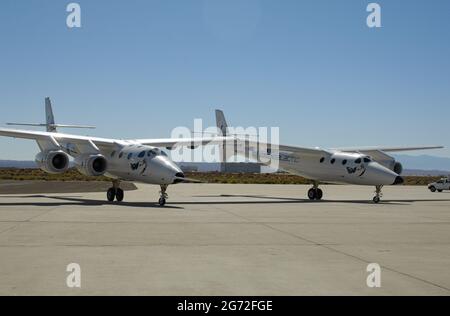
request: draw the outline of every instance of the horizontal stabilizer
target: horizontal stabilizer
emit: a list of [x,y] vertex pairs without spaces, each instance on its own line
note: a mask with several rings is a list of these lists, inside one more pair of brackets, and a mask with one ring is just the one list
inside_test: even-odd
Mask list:
[[97,128],[95,126],[79,125],[74,125],[58,124],[54,124],[34,123],[6,123],[6,125],[13,126],[27,126],[46,127],[50,127],[51,129],[62,128],[74,128],[89,129],[93,129]]

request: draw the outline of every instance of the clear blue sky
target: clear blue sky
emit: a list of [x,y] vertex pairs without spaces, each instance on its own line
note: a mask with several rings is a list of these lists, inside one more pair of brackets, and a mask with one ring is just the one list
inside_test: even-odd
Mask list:
[[[174,126],[192,126],[194,118],[205,118],[207,124],[214,125],[213,110],[217,107],[223,108],[232,125],[249,126],[280,126],[281,142],[298,145],[328,147],[368,145],[444,144],[448,149],[430,153],[450,157],[450,0],[421,1],[401,0],[377,1],[382,7],[382,29],[369,29],[366,25],[366,5],[373,1],[263,0],[120,0],[79,0],[82,11],[82,29],[67,29],[65,6],[72,1],[54,0],[38,0],[30,1],[2,0],[0,4],[0,124],[9,121],[39,122],[43,120],[44,96],[52,96],[57,122],[95,124],[99,129],[83,134],[119,138],[135,138],[168,137]],[[33,142],[0,138],[0,159],[32,159],[38,150]]]

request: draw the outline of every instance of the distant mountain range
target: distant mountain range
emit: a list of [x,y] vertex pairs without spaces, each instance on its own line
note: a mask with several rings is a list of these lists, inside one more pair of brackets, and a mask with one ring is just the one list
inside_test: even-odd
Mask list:
[[0,160],[0,168],[19,168],[26,169],[33,168],[37,168],[37,166],[35,162],[33,161],[23,161],[5,160]]
[[428,155],[411,156],[409,155],[393,155],[397,160],[401,162],[405,170],[404,174],[408,176],[408,173],[418,175],[446,175],[450,174],[450,158],[432,156]]
[[[450,174],[450,158],[432,156],[428,155],[413,156],[407,155],[394,155],[397,160],[401,162],[404,168],[403,175],[437,176]],[[24,161],[4,160],[0,160],[0,168],[36,168],[37,166],[34,161]],[[192,167],[197,167],[198,171],[208,172],[209,171],[218,171],[220,168],[220,164],[216,163],[181,163],[181,165]]]

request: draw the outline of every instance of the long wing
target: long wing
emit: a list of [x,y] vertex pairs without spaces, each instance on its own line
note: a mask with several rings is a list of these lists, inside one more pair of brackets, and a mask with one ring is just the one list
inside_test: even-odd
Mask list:
[[319,148],[310,148],[302,147],[287,145],[279,145],[279,151],[282,152],[288,152],[301,156],[328,156],[332,154],[332,152]]
[[413,151],[419,150],[423,150],[440,149],[445,148],[442,146],[438,146],[434,145],[432,146],[423,146],[407,147],[403,146],[395,147],[385,147],[381,146],[363,147],[340,148],[332,149],[336,151],[353,152],[366,152],[373,151],[392,152]]
[[144,145],[156,147],[166,148],[170,149],[183,146],[190,147],[196,147],[202,145],[218,145],[223,144],[224,141],[232,141],[235,139],[231,137],[216,136],[214,137],[190,138],[177,138],[155,139],[143,139],[129,140],[129,142],[138,143]]
[[298,156],[328,156],[332,154],[336,151],[357,152],[372,154],[382,152],[394,152],[435,149],[444,148],[440,146],[393,147],[368,147],[346,148],[332,149],[330,151],[318,148],[309,148],[287,145],[280,145],[258,144],[253,141],[233,136],[224,137],[220,136],[197,138],[181,138],[122,140],[73,135],[60,133],[6,129],[0,129],[0,136],[35,140],[38,144],[41,150],[56,149],[66,149],[73,156],[85,153],[111,152],[116,148],[128,144],[139,144],[157,147],[162,147],[170,149],[182,146],[190,147],[194,148],[200,145],[221,145],[225,141],[229,144],[234,142],[238,143],[238,153],[244,152],[248,146],[255,148],[263,146],[271,149],[270,155],[277,151],[280,153],[288,153]]
[[183,138],[153,139],[122,140],[101,138],[50,132],[7,129],[0,129],[0,136],[34,140],[37,142],[41,150],[48,150],[65,149],[70,155],[75,156],[86,153],[111,152],[121,146],[129,144],[138,144],[171,149],[182,146],[194,148],[201,145],[218,145],[233,138],[229,137],[223,137],[219,136],[215,137],[199,138]]
[[73,156],[85,153],[97,153],[101,151],[109,151],[116,147],[121,142],[117,140],[73,135],[59,133],[35,131],[31,131],[8,129],[0,129],[0,136],[34,140],[38,143],[39,147],[43,150],[65,149]]

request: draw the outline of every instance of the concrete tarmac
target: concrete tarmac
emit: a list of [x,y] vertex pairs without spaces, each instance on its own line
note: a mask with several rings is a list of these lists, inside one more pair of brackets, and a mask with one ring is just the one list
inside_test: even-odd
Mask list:
[[[256,185],[182,184],[169,187],[169,204],[162,209],[157,204],[159,186],[138,185],[139,190],[126,192],[125,201],[119,204],[105,202],[105,193],[77,193],[30,195],[0,195],[0,295],[292,295],[450,295],[450,192],[432,193],[424,187],[385,187],[382,204],[371,204],[374,188],[355,186],[322,186],[325,201],[311,202],[305,199],[308,186],[292,185]],[[66,283],[68,263],[78,263],[81,268],[81,288],[69,288]],[[370,262],[381,265],[381,288],[368,288],[366,280],[370,273],[365,270]]]

